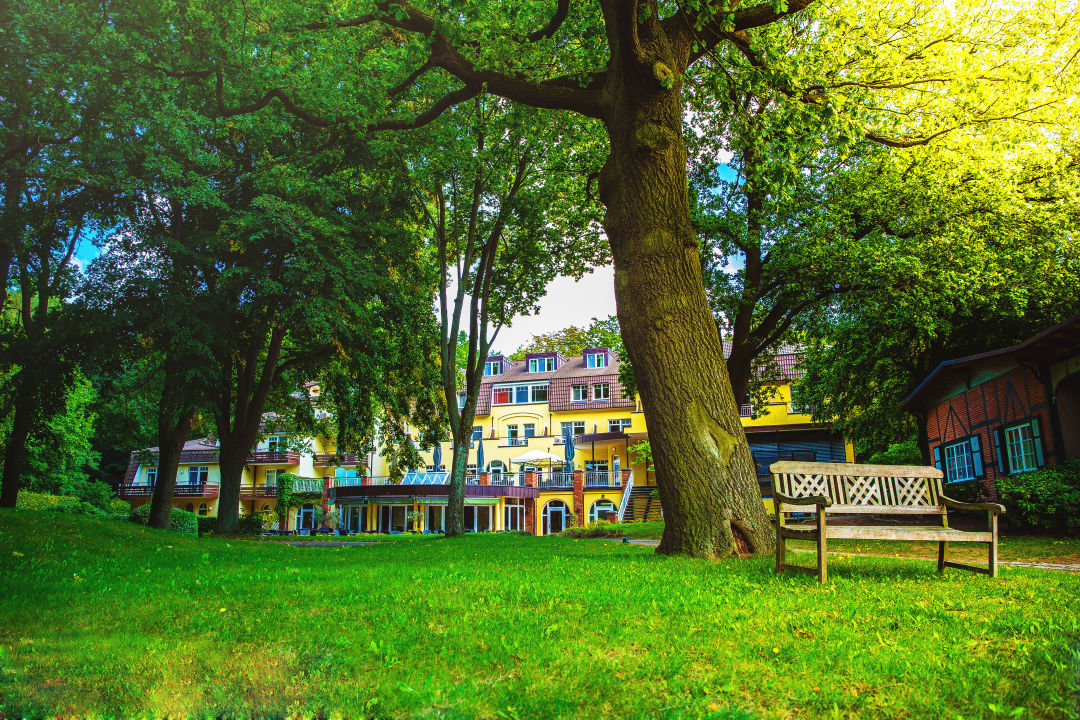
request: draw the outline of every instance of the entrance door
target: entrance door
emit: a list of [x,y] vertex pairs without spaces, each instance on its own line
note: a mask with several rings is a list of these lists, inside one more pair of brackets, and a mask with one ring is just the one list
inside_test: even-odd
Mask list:
[[298,510],[297,519],[297,530],[309,530],[313,529],[315,524],[314,519],[314,506],[309,504],[305,504]]
[[543,523],[544,535],[562,532],[566,526],[566,517],[568,514],[568,509],[565,503],[561,501],[551,501],[545,507],[543,513]]
[[406,531],[406,517],[408,505],[381,505],[379,513],[379,522],[378,531],[381,533],[402,533]]
[[442,533],[445,532],[445,514],[446,506],[442,505],[430,505],[427,507],[426,520],[426,531]]
[[476,512],[476,506],[466,505],[464,509],[464,532],[475,532]]

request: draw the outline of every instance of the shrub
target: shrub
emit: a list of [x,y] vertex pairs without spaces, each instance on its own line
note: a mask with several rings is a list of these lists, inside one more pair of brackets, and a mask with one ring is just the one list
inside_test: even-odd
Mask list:
[[871,455],[867,462],[871,464],[900,465],[924,465],[921,451],[916,440],[911,439],[900,443],[889,445],[887,449]]
[[99,481],[80,480],[70,483],[65,489],[65,494],[74,496],[83,502],[88,503],[104,511],[110,509],[110,504],[113,499],[113,488],[107,484]]
[[20,491],[17,498],[16,508],[22,510],[50,510],[62,505],[76,503],[78,502],[77,498],[65,496],[25,491]]
[[[170,530],[187,534],[199,535],[199,516],[195,513],[173,507],[170,519]],[[150,512],[150,503],[145,503],[129,513],[129,521],[143,525],[147,524]]]
[[241,515],[239,519],[239,530],[241,534],[250,534],[255,535],[261,533],[267,526],[268,522],[272,524],[277,522],[276,514],[268,513],[255,512],[255,513]]
[[215,531],[217,520],[216,516],[197,516],[198,532],[199,536],[211,534]]
[[566,537],[583,538],[620,537],[624,534],[617,524],[602,520],[579,527],[572,527],[559,534]]
[[1075,459],[1059,465],[999,478],[997,482],[999,496],[1007,511],[1005,517],[1012,526],[1049,531],[1080,532],[1080,460]]

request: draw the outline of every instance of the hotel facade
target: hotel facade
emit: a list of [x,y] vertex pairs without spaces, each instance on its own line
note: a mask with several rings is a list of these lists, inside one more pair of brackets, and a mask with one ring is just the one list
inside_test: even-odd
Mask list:
[[[554,353],[530,354],[517,363],[501,356],[488,357],[478,399],[467,467],[465,525],[469,532],[508,531],[542,535],[602,519],[642,520],[662,517],[654,477],[632,450],[649,436],[640,400],[624,397],[617,356],[607,348],[590,348],[568,359]],[[420,452],[424,466],[405,473],[400,482],[390,482],[391,469],[383,456],[338,455],[331,440],[324,438],[297,438],[282,433],[267,435],[250,454],[242,477],[241,511],[271,513],[275,510],[277,477],[285,471],[302,478],[300,488],[312,500],[291,510],[282,529],[301,530],[314,527],[319,509],[336,508],[338,529],[349,532],[440,532],[445,528],[448,480],[453,450],[449,439]],[[740,406],[740,414],[764,490],[768,492],[767,467],[778,459],[837,462],[853,462],[853,448],[825,424],[814,423],[792,396],[793,381],[799,377],[797,352],[787,352],[775,358],[783,373],[766,407]],[[189,442],[182,452],[173,505],[205,515],[216,515],[219,480],[216,445],[205,439]],[[120,495],[135,506],[149,501],[156,476],[154,449],[133,453]]]

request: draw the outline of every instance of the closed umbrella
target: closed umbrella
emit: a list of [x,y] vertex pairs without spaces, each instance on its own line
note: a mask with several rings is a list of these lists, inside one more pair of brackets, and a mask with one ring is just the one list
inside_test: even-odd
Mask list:
[[433,464],[435,467],[435,469],[437,472],[442,464],[442,454],[441,443],[437,443],[434,447],[433,456]]
[[564,457],[568,466],[572,468],[575,454],[574,439],[572,428],[568,426],[564,433]]
[[477,472],[483,472],[485,463],[484,453],[483,449],[482,438],[477,441]]

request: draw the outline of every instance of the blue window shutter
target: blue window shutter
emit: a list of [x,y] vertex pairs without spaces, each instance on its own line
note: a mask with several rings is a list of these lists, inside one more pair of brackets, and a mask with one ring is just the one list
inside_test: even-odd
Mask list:
[[941,450],[940,446],[933,447],[934,464],[937,469],[944,471],[942,466],[941,455]]
[[970,444],[973,467],[975,477],[981,477],[984,475],[982,458],[980,444],[980,437],[977,435],[973,435],[970,440]]
[[1008,461],[1008,454],[1005,447],[1004,432],[1004,428],[1000,427],[994,429],[994,438],[996,449],[998,465],[998,473],[1002,475],[1006,475],[1010,473],[1010,469]]
[[1044,451],[1040,431],[1040,425],[1038,417],[1034,417],[1031,422],[1032,435],[1036,453],[1037,464],[1040,468],[1045,465]]

